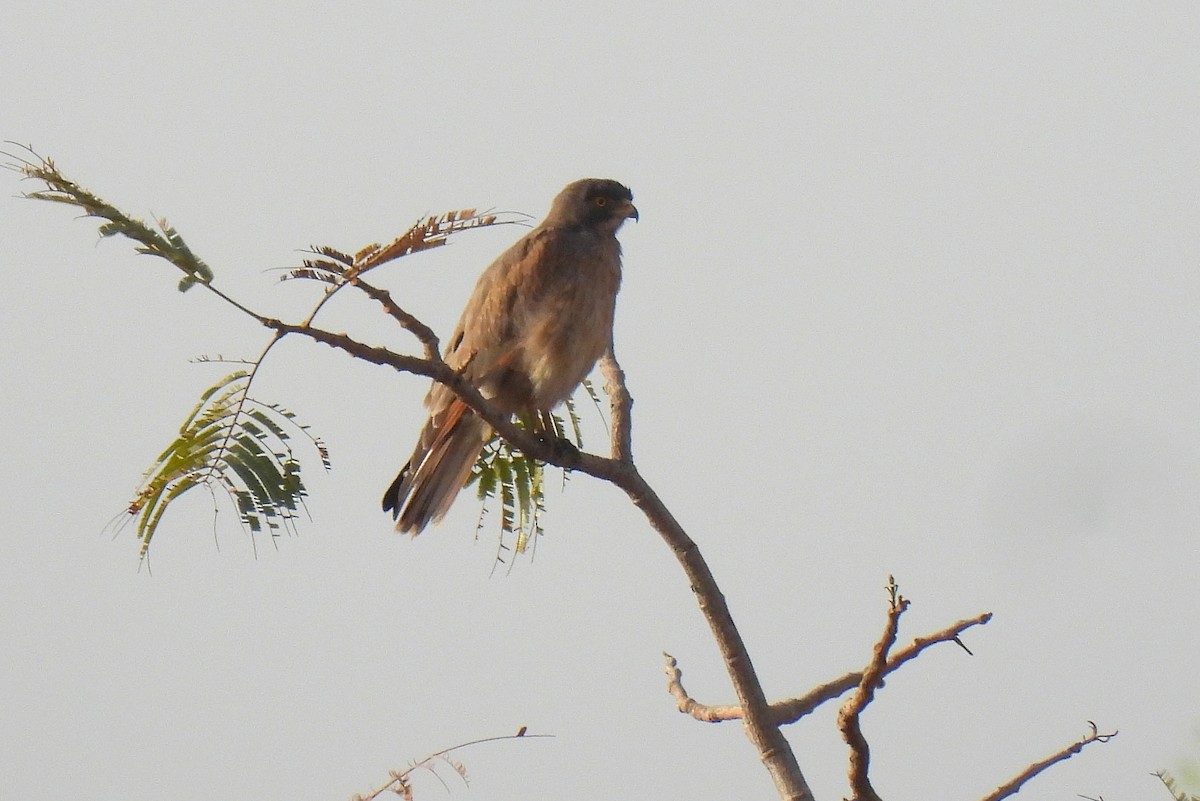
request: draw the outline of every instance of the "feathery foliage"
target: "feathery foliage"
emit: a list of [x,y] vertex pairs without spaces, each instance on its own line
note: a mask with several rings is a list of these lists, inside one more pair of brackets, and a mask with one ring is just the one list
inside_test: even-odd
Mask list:
[[[508,551],[523,555],[542,533],[541,516],[545,509],[545,464],[528,456],[502,438],[494,437],[485,446],[465,485],[476,484],[477,496],[483,503],[477,524],[477,532],[482,529],[489,502],[498,500],[500,508],[497,562],[504,563],[503,552]],[[570,441],[582,448],[581,424],[573,398],[565,400],[566,420],[556,412],[548,415],[550,430],[544,433],[556,439],[568,439],[567,420],[570,424]],[[517,418],[517,424],[526,430],[535,431],[539,428],[532,418]],[[595,390],[586,378],[583,385],[590,396],[595,397]],[[568,474],[563,472],[564,482]]]
[[253,535],[268,529],[273,535],[290,528],[307,492],[301,479],[301,467],[290,446],[290,432],[302,432],[312,441],[326,470],[330,467],[326,446],[284,408],[255,401],[246,394],[253,374],[240,370],[225,377],[205,391],[171,443],[155,461],[126,512],[136,519],[136,534],[141,543],[140,558],[145,558],[151,541],[169,504],[196,486],[220,487],[231,499],[245,528]]
[[101,237],[124,236],[138,243],[137,252],[162,258],[185,273],[178,286],[181,293],[198,283],[210,283],[213,277],[211,269],[193,253],[176,230],[163,218],[157,219],[158,230],[127,214],[64,176],[57,168],[51,159],[38,157],[30,151],[37,161],[23,160],[18,168],[26,177],[44,182],[46,189],[25,193],[25,197],[73,206],[82,210],[88,216],[105,220],[97,229]]
[[1173,798],[1177,801],[1200,801],[1200,795],[1190,794],[1184,789],[1180,785],[1173,775],[1164,770],[1158,771],[1153,774],[1159,778]]
[[[143,559],[169,505],[195,487],[222,488],[229,496],[250,534],[290,529],[306,494],[298,462],[290,446],[290,432],[302,432],[312,441],[326,469],[330,468],[326,446],[295,420],[293,413],[279,405],[255,400],[248,394],[255,372],[240,371],[227,376],[205,391],[179,430],[179,434],[144,474],[143,482],[125,511],[135,520],[135,529],[140,545],[139,558]],[[182,292],[199,283],[220,294],[212,285],[213,271],[191,250],[176,229],[160,218],[157,231],[64,176],[52,161],[29,151],[35,160],[22,159],[16,168],[28,178],[43,182],[45,189],[24,194],[28,198],[70,205],[104,221],[98,228],[101,237],[125,236],[137,243],[136,252],[161,258],[185,273],[178,286]]]
[[496,214],[479,214],[476,209],[463,209],[428,216],[420,220],[407,231],[387,245],[376,243],[367,246],[351,255],[331,247],[323,246],[310,248],[309,253],[323,258],[305,259],[302,267],[286,272],[281,280],[306,279],[339,286],[366,272],[398,258],[445,245],[450,235],[473,229],[512,222],[500,219]]
[[412,778],[420,770],[426,771],[439,780],[448,793],[450,789],[438,770],[439,766],[448,768],[468,787],[470,783],[466,766],[459,760],[452,758],[451,754],[466,748],[486,743],[525,738],[550,738],[554,735],[526,734],[526,727],[522,726],[515,735],[484,738],[459,744],[433,753],[410,763],[406,769],[389,771],[390,777],[387,782],[370,792],[353,796],[352,801],[372,801],[385,794],[398,796],[408,801],[412,801],[415,795]]
[[[1185,788],[1185,783],[1194,786],[1200,773],[1200,761],[1194,758],[1182,760],[1176,772],[1164,770],[1155,771],[1153,775],[1157,777],[1176,801],[1200,801],[1200,795],[1188,792],[1190,788]],[[1193,733],[1200,736],[1200,729]]]

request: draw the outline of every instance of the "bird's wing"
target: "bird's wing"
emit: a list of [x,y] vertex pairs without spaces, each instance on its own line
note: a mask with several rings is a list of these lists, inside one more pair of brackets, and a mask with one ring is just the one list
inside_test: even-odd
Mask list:
[[531,291],[530,279],[545,255],[547,238],[542,230],[535,230],[520,240],[498,257],[482,275],[461,317],[459,326],[462,336],[454,355],[454,359],[470,363],[469,375],[483,377],[519,337],[521,321],[518,317],[518,308],[524,295]]
[[546,276],[562,258],[560,237],[555,229],[536,228],[499,256],[482,275],[466,306],[450,343],[446,361],[456,369],[461,370],[482,389],[516,358],[530,327],[530,315]]

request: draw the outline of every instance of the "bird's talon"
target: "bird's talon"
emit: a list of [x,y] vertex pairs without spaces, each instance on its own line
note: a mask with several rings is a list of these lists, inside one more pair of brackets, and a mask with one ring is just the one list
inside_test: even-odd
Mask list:
[[578,456],[580,452],[577,446],[568,439],[550,434],[544,433],[538,435],[538,439],[552,450],[555,456],[561,459],[569,458]]

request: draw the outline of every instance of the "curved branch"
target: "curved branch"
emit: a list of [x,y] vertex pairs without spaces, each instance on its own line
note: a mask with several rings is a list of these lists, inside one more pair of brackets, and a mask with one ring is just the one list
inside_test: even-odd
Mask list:
[[353,801],[371,801],[386,792],[390,792],[411,799],[412,793],[409,778],[413,772],[421,768],[427,768],[437,760],[444,760],[453,765],[448,759],[448,755],[456,751],[479,744],[517,739],[530,739],[551,738],[555,735],[526,734],[526,728],[522,725],[517,734],[488,737],[458,744],[429,754],[402,771],[392,771],[390,780],[369,793],[356,795]]
[[669,654],[664,652],[666,663],[665,671],[668,677],[668,691],[676,700],[678,710],[682,713],[687,714],[700,721],[712,723],[733,720],[740,720],[743,716],[740,707],[734,705],[714,706],[706,705],[698,702],[687,693],[682,684],[682,674],[677,665],[677,660]]
[[1094,722],[1088,721],[1091,732],[1086,736],[1044,759],[1031,764],[1011,780],[1001,785],[991,793],[984,797],[981,801],[1000,801],[1017,793],[1027,782],[1053,765],[1070,758],[1094,742],[1106,743],[1118,734],[1117,730],[1107,734],[1100,734]]
[[886,588],[889,594],[889,612],[884,631],[874,648],[872,659],[863,673],[857,690],[843,706],[838,715],[838,727],[850,748],[849,782],[856,801],[882,801],[869,781],[869,745],[861,730],[859,718],[862,712],[874,699],[875,690],[881,686],[886,672],[887,656],[897,637],[900,618],[909,606],[908,600],[900,596],[893,577],[889,576]]

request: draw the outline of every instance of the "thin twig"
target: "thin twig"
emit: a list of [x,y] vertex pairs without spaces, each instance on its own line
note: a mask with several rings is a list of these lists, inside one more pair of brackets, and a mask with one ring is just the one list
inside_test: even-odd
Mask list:
[[1011,780],[1001,785],[991,793],[984,797],[981,801],[1000,801],[1017,793],[1030,780],[1056,763],[1066,760],[1078,753],[1085,747],[1095,742],[1106,743],[1118,734],[1116,730],[1107,734],[1100,734],[1094,722],[1087,721],[1091,730],[1089,734],[1048,757],[1040,761],[1031,764]]
[[507,740],[526,739],[553,738],[553,734],[527,734],[522,726],[517,734],[483,738],[458,744],[427,755],[402,771],[392,771],[390,779],[382,785],[369,793],[354,796],[354,801],[372,801],[380,795],[389,791],[411,798],[411,789],[408,785],[408,778],[416,770],[426,768],[438,775],[429,765],[439,759],[443,759],[450,753],[480,744]]
[[439,340],[434,331],[414,316],[403,309],[396,303],[389,292],[365,282],[359,276],[355,276],[350,279],[350,283],[361,290],[374,300],[381,304],[389,315],[399,322],[402,327],[414,334],[424,347],[426,358],[432,359],[438,356],[440,349]]

